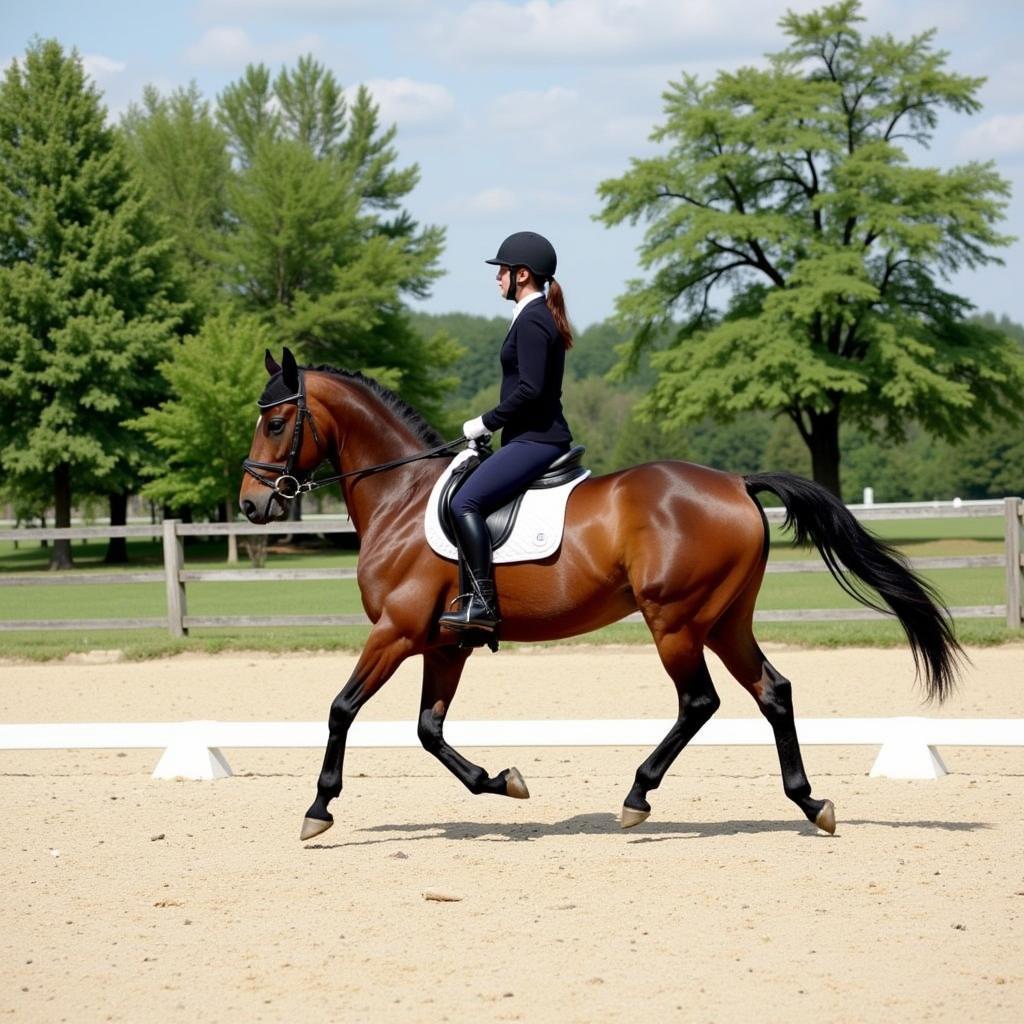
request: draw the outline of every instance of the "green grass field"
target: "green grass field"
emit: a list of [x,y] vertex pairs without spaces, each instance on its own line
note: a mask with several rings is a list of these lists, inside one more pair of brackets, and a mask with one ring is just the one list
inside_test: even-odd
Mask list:
[[[362,646],[367,627],[236,628],[194,629],[190,637],[175,641],[163,630],[126,630],[116,627],[118,618],[162,616],[165,611],[163,583],[0,587],[0,620],[111,618],[111,629],[82,632],[51,630],[0,634],[0,657],[54,658],[78,651],[118,648],[131,657],[154,657],[187,650],[216,651],[234,649],[353,649]],[[362,612],[355,580],[313,581],[253,583],[195,583],[188,586],[188,613],[196,615],[354,614]],[[874,532],[912,557],[1003,553],[1003,521],[993,518],[880,522],[869,524]],[[760,623],[757,634],[764,640],[823,646],[894,645],[905,642],[900,628],[892,621],[829,623]],[[761,594],[760,609],[840,608],[857,606],[826,573],[768,574]],[[926,573],[950,606],[1004,604],[1005,578],[1003,568],[970,568]],[[266,560],[269,568],[351,567],[358,555],[334,547],[274,553]],[[0,572],[47,572],[48,551],[37,543],[0,542]],[[1021,633],[1008,630],[1002,620],[965,620],[956,623],[963,642],[990,645],[1021,638]],[[223,567],[226,553],[224,541],[196,540],[186,548],[187,569]],[[569,643],[644,643],[650,639],[645,626],[624,622]],[[162,568],[162,548],[157,541],[130,539],[128,572]],[[120,571],[103,565],[105,542],[74,543],[75,574]],[[815,552],[792,547],[786,536],[773,526],[772,559],[776,561],[817,557]]]

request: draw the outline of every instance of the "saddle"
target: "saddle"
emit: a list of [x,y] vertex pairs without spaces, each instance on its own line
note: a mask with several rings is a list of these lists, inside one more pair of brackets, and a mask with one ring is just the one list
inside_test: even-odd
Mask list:
[[[551,491],[570,483],[580,481],[591,474],[581,463],[586,446],[578,445],[554,460],[542,474],[528,485],[526,490],[489,515],[486,521],[491,540],[492,549],[496,553],[512,536],[525,497],[531,491]],[[456,539],[451,519],[451,501],[481,461],[480,455],[474,452],[470,458],[452,466],[450,474],[441,486],[437,500],[437,517],[445,537],[455,547]]]
[[[579,444],[557,459],[519,495],[487,517],[487,525],[496,563],[538,560],[553,553],[561,543],[565,506],[572,489],[591,475],[582,463],[585,447]],[[427,504],[424,525],[428,543],[437,555],[454,560],[459,558],[452,521],[452,500],[480,462],[480,456],[470,448],[458,455],[436,483]]]

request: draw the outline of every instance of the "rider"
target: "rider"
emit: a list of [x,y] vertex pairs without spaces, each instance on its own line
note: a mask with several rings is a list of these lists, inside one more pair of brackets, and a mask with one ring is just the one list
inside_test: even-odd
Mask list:
[[486,523],[486,515],[503,506],[570,448],[572,437],[561,407],[561,391],[566,351],[573,343],[561,288],[555,280],[556,254],[549,240],[533,232],[516,232],[503,241],[495,257],[484,262],[499,267],[496,277],[502,297],[515,303],[512,321],[499,354],[503,373],[499,405],[464,424],[465,438],[473,440],[503,428],[501,448],[482,462],[455,494],[451,507],[454,528],[471,582],[470,594],[462,595],[462,608],[440,616],[440,623],[448,628],[494,630],[499,621],[493,581],[491,543]]

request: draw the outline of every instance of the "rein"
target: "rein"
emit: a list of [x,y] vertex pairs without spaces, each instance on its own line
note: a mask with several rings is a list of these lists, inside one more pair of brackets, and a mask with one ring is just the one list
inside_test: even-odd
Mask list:
[[[322,445],[312,414],[306,402],[304,382],[304,375],[300,370],[298,391],[294,395],[268,403],[256,403],[262,409],[284,404],[296,404],[297,412],[290,451],[285,464],[266,463],[250,459],[243,460],[242,469],[263,485],[268,487],[280,498],[290,501],[304,493],[308,493],[346,478],[386,471],[417,461],[441,456],[464,443],[467,439],[462,437],[430,449],[384,463],[316,479],[301,479],[294,466],[301,452],[304,420],[308,419],[312,435],[319,452]],[[260,470],[272,471],[280,474],[275,477],[264,474]]]

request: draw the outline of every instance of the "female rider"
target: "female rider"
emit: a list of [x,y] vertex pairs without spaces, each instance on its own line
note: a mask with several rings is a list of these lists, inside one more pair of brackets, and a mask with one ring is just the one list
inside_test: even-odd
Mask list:
[[499,405],[464,424],[463,432],[470,441],[502,428],[501,448],[483,461],[457,492],[452,502],[453,524],[471,584],[470,593],[461,596],[462,608],[440,616],[440,624],[456,630],[495,630],[499,620],[493,582],[491,542],[485,520],[488,514],[504,505],[544,471],[553,460],[570,449],[572,437],[560,403],[566,351],[572,344],[572,335],[560,286],[555,282],[556,252],[547,238],[532,232],[518,232],[504,239],[495,257],[485,262],[499,267],[496,277],[502,297],[515,303],[513,318],[499,355],[503,373]]

